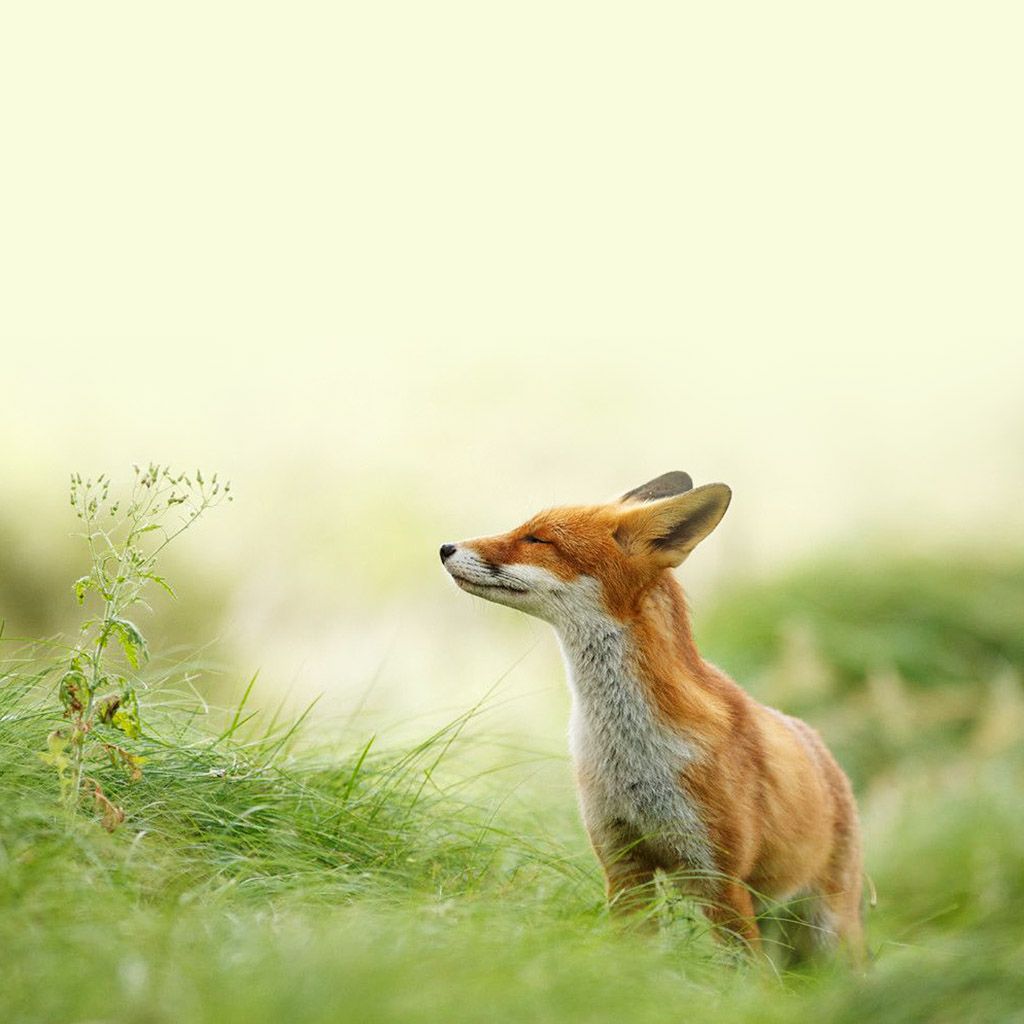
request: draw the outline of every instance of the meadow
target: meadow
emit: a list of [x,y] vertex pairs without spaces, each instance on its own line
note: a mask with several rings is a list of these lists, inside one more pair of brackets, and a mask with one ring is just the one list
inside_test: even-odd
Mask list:
[[404,745],[381,740],[355,710],[343,728],[326,733],[310,718],[282,713],[261,682],[239,678],[231,701],[213,701],[201,652],[154,653],[133,672],[142,729],[123,724],[113,748],[86,753],[83,799],[62,802],[50,739],[68,728],[58,691],[74,638],[3,638],[0,657],[0,1020],[12,1022],[474,1021],[478,1020],[1024,1022],[1024,631],[1024,555],[941,550],[911,555],[859,548],[856,553],[819,558],[726,591],[696,623],[705,655],[731,672],[760,698],[806,718],[822,731],[857,786],[876,906],[865,911],[873,963],[862,977],[833,962],[794,968],[739,957],[713,943],[698,907],[664,890],[649,930],[608,917],[597,867],[577,819],[567,757],[500,730],[489,711],[502,700],[500,684],[446,725]]

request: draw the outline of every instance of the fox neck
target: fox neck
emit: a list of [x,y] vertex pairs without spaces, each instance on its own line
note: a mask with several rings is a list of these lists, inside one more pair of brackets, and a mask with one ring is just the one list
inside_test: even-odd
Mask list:
[[693,659],[700,660],[692,646],[682,593],[670,577],[646,595],[630,619],[623,621],[608,614],[565,621],[559,628],[573,699],[568,741],[575,766],[581,810],[592,836],[624,833],[628,842],[641,837],[663,853],[668,850],[669,862],[684,862],[704,871],[715,870],[714,858],[699,813],[680,788],[680,774],[704,755],[702,716],[698,713],[701,688],[695,683]]
[[645,702],[655,719],[665,724],[682,724],[699,713],[702,702],[698,682],[707,669],[694,644],[682,588],[671,574],[666,571],[641,597],[632,613],[625,619],[594,611],[573,615],[571,609],[554,623],[560,639],[572,693],[580,711],[638,700]]

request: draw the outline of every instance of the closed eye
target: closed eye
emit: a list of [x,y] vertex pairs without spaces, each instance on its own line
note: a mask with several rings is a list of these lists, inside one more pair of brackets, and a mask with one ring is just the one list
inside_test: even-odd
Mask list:
[[523,538],[526,543],[537,544],[553,544],[552,541],[543,539],[533,534],[528,534]]

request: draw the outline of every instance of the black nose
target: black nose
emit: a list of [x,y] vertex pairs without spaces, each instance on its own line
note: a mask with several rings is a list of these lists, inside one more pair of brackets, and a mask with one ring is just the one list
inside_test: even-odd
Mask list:
[[442,563],[445,563],[450,556],[456,552],[456,546],[447,542],[440,547],[440,556]]

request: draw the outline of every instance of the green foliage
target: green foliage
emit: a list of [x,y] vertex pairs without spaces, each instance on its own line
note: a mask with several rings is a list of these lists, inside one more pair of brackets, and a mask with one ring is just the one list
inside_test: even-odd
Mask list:
[[[85,783],[104,824],[111,830],[123,820],[123,811],[109,800],[98,781],[84,774],[91,756],[103,751],[112,763],[122,765],[133,780],[140,776],[143,758],[125,745],[125,740],[138,740],[143,733],[136,687],[142,684],[138,672],[150,655],[144,635],[126,613],[135,606],[144,605],[144,589],[151,582],[174,594],[166,580],[156,572],[157,559],[166,547],[211,507],[230,497],[230,484],[219,484],[216,473],[207,483],[198,469],[194,478],[184,473],[173,474],[168,467],[151,464],[144,469],[136,466],[134,484],[126,501],[109,500],[110,481],[104,474],[94,479],[71,475],[70,504],[81,524],[90,555],[90,571],[73,582],[72,590],[80,606],[92,595],[99,605],[98,612],[85,620],[58,682],[58,697],[69,727],[51,732],[42,760],[57,772],[63,797],[71,807],[78,807]],[[114,640],[121,664],[110,647]]]
[[911,685],[927,689],[947,684],[983,683],[1009,665],[1024,673],[1024,560],[1020,556],[960,555],[937,559],[871,551],[856,558],[830,559],[806,565],[778,579],[734,589],[701,623],[701,638],[709,652],[740,679],[754,679],[779,660],[793,631],[806,628],[841,689],[857,688],[874,670],[893,668]]
[[[241,729],[238,706],[222,727],[174,691],[153,702],[145,736],[146,774],[131,787],[116,770],[97,771],[113,799],[125,807],[125,823],[112,834],[85,819],[55,813],[46,770],[27,751],[44,740],[52,714],[41,690],[0,688],[0,943],[6,951],[0,1019],[26,1022],[70,1019],[139,1022],[365,1021],[522,1020],[785,1022],[812,1019],[879,1022],[1011,1020],[1021,996],[1019,908],[1024,897],[1020,797],[1024,768],[1016,750],[980,758],[949,747],[946,774],[910,773],[863,800],[871,871],[880,897],[868,924],[877,961],[866,979],[829,969],[786,978],[725,961],[686,906],[665,904],[662,930],[652,935],[616,926],[604,915],[598,874],[575,821],[561,814],[546,782],[505,763],[503,771],[470,777],[473,749],[461,719],[409,749],[383,751],[361,739],[350,750],[287,752],[291,722],[261,732],[258,716]],[[460,760],[444,772],[443,750]]]

